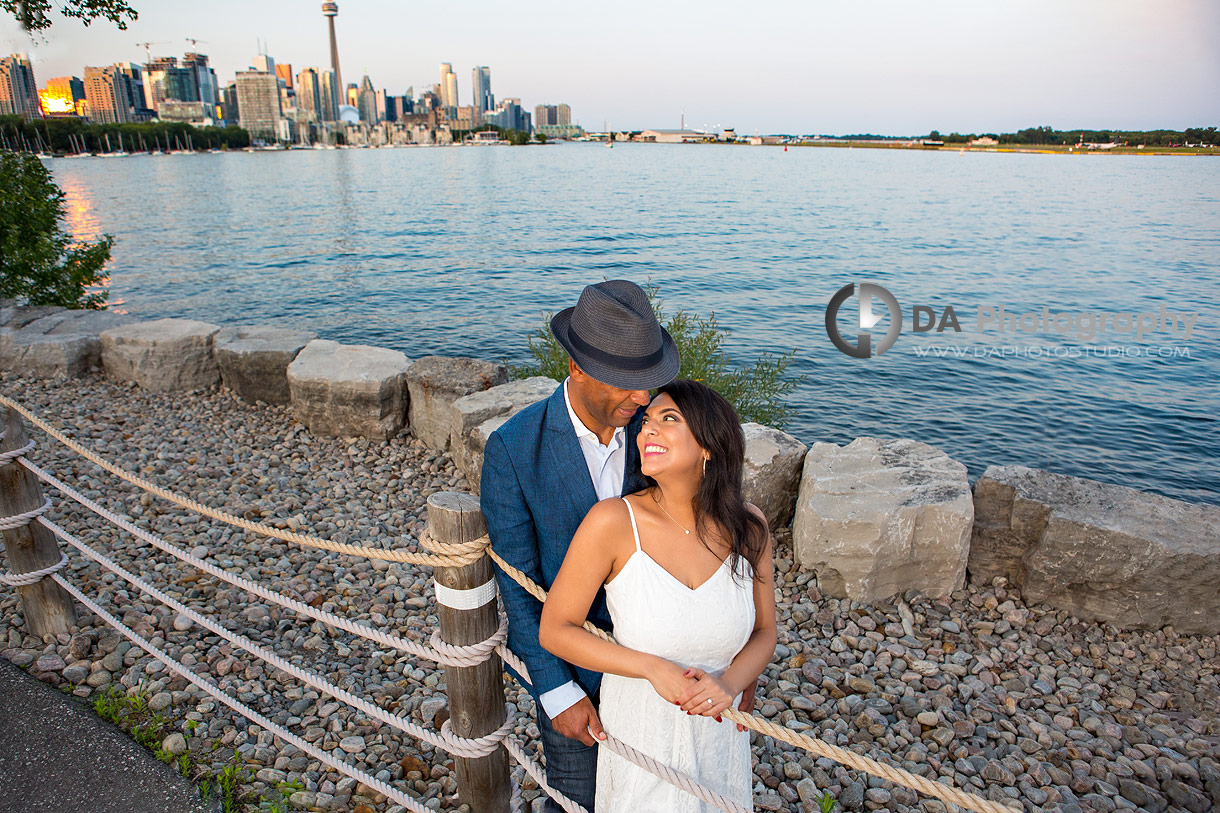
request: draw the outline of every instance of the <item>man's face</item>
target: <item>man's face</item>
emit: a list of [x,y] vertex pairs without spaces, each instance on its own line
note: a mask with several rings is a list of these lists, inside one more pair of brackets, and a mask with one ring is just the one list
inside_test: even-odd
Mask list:
[[629,390],[617,388],[596,380],[579,368],[574,362],[569,361],[570,382],[569,387],[570,396],[584,406],[584,410],[601,427],[588,427],[596,432],[598,428],[612,427],[626,427],[639,408],[649,404],[649,390]]

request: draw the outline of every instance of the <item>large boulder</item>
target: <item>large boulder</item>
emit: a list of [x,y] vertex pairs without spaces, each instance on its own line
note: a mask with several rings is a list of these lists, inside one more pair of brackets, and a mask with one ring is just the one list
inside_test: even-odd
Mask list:
[[215,324],[183,319],[161,319],[135,323],[103,331],[101,335],[103,364],[107,375],[120,381],[133,381],[143,388],[156,392],[190,392],[215,386],[221,378],[212,350],[213,337],[221,328]]
[[467,433],[463,445],[454,448],[452,453],[459,470],[463,472],[473,493],[478,494],[481,489],[481,472],[486,444],[491,435],[513,416],[506,414],[485,421]]
[[551,396],[558,385],[556,381],[546,377],[538,376],[514,381],[456,399],[450,406],[450,453],[458,467],[477,492],[486,437],[476,432],[480,427],[493,418],[508,418],[530,405]]
[[19,329],[41,318],[57,313],[64,312],[65,308],[58,306],[40,306],[18,305],[14,299],[0,300],[0,327],[15,330]]
[[[55,310],[16,329],[8,327],[0,328],[0,369],[8,369],[20,374],[35,377],[80,376],[101,365],[101,342],[99,336],[103,330],[135,322],[134,317],[102,310]],[[12,320],[12,325],[24,320]]]
[[1001,575],[1022,590],[1025,599],[1064,609],[1081,618],[1104,621],[1123,628],[1157,628],[1171,623],[1178,632],[1220,635],[1220,507],[1180,501],[1126,487],[1016,466],[991,466],[976,483],[974,492],[975,520],[968,567],[973,580],[988,580]]
[[504,365],[471,358],[435,356],[425,356],[415,361],[407,371],[407,381],[409,396],[409,423],[413,434],[429,446],[443,451],[448,447],[451,435],[450,408],[456,399],[508,383],[507,371]]
[[398,351],[362,345],[344,345],[328,340],[313,340],[306,345],[286,369],[292,409],[314,435],[357,436],[386,440],[398,433],[405,425],[407,410],[406,372],[411,362],[406,355]]
[[745,423],[742,427],[745,438],[745,451],[743,489],[746,500],[761,508],[772,530],[786,526],[793,518],[802,466],[808,447],[794,437],[779,430],[756,423]]
[[290,399],[287,371],[288,366],[308,343],[318,338],[316,332],[265,326],[239,326],[220,329],[213,339],[214,352],[223,383],[243,400],[252,403],[259,401],[269,404],[288,404]]
[[830,595],[874,604],[913,589],[932,596],[944,596],[963,586],[974,508],[965,467],[930,445],[906,439],[886,440],[862,437],[843,447],[830,443],[815,443],[806,456],[795,514],[793,537],[797,564],[817,572],[819,589]]

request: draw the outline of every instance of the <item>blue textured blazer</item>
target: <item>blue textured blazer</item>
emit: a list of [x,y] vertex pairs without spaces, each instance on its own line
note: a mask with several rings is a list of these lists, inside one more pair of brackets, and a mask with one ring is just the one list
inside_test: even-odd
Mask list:
[[[486,445],[481,477],[481,504],[493,549],[510,564],[520,569],[549,591],[559,571],[574,533],[598,497],[567,409],[562,383],[550,397],[520,411],[490,436]],[[599,690],[602,674],[571,665],[541,648],[538,637],[542,604],[496,566],[495,572],[502,602],[509,619],[508,644],[529,669],[533,698],[573,680],[591,697]],[[639,409],[626,429],[625,475],[622,495],[644,488],[636,442],[644,411]],[[604,592],[600,589],[590,609],[589,620],[608,631],[611,627]]]

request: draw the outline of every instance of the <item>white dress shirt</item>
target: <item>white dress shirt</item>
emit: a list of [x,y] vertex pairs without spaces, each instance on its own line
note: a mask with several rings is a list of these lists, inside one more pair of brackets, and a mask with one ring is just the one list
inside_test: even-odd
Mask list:
[[[598,500],[621,496],[625,473],[626,445],[626,433],[623,427],[616,427],[609,444],[602,444],[597,435],[585,425],[573,409],[568,390],[568,381],[566,378],[563,385],[565,402],[568,413],[580,445]],[[574,680],[541,694],[539,699],[547,716],[552,719],[585,697],[585,693]]]

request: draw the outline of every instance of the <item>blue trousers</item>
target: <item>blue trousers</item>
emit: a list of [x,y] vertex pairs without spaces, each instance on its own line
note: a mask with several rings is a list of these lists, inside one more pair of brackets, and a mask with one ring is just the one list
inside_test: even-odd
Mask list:
[[[593,811],[596,785],[597,745],[586,746],[578,740],[566,737],[554,729],[541,704],[536,703],[537,715],[546,763],[546,775],[548,783],[554,788],[580,804],[588,811]],[[548,797],[544,809],[548,813],[563,813],[562,808]],[[592,699],[597,706],[597,697]]]

